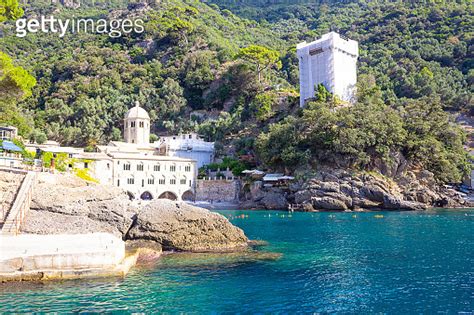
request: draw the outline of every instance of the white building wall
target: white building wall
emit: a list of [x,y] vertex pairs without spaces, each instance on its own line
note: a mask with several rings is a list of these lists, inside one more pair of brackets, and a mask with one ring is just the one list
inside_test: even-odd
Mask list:
[[353,102],[355,98],[355,85],[357,81],[357,72],[358,42],[341,38],[339,34],[332,32],[322,36],[322,38],[310,43],[303,42],[297,45],[297,55],[299,60],[300,78],[300,106],[303,106],[307,99],[314,97],[315,93],[315,87],[321,83],[332,93],[336,95],[345,102]]
[[169,151],[168,152],[168,156],[178,157],[183,158],[196,160],[197,162],[197,167],[199,168],[205,165],[211,164],[213,161],[213,152],[194,151],[182,150],[171,150]]
[[[145,192],[149,192],[153,199],[158,199],[164,192],[172,192],[180,201],[184,193],[190,191],[194,195],[197,175],[197,168],[195,162],[140,160],[114,159],[113,181],[113,185],[121,188],[133,194],[137,200]],[[130,170],[124,169],[124,165],[130,165]],[[143,165],[143,172],[138,167],[138,165]],[[159,170],[154,168],[159,165]],[[153,180],[151,184],[149,178]]]
[[188,159],[192,159],[197,161],[197,167],[199,168],[205,165],[212,163],[214,159],[215,149],[215,142],[207,142],[202,139],[195,133],[185,134],[173,136],[162,137],[156,144],[166,155]]
[[98,180],[100,184],[105,185],[112,185],[113,183],[113,161],[111,160],[94,160],[89,166],[89,175]]

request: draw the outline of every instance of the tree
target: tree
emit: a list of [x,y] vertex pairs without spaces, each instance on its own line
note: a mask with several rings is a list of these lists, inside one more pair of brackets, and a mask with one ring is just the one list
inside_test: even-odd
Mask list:
[[5,101],[6,100],[20,100],[25,98],[31,94],[31,90],[36,83],[35,78],[30,75],[27,71],[20,67],[14,65],[10,57],[4,53],[0,51],[0,99]]
[[[20,101],[31,95],[31,89],[36,85],[36,79],[21,67],[14,65],[12,59],[7,55],[0,51],[0,124],[10,124],[18,127],[20,134],[25,135],[31,130],[30,123],[19,111],[16,105]],[[19,6],[17,0],[0,0],[0,23],[9,20],[17,19],[23,15],[23,11]]]
[[160,92],[161,99],[160,100],[160,112],[158,114],[163,117],[175,118],[180,112],[187,104],[187,102],[183,95],[183,89],[178,82],[171,78],[167,78],[164,82]]
[[24,14],[23,9],[19,7],[19,5],[18,0],[0,0],[0,23],[4,22],[8,20],[15,20],[19,18]]
[[262,72],[273,67],[279,70],[282,66],[279,55],[278,51],[273,50],[262,46],[255,45],[251,45],[240,50],[236,57],[244,60],[254,65],[255,65],[258,76],[259,83],[261,82]]

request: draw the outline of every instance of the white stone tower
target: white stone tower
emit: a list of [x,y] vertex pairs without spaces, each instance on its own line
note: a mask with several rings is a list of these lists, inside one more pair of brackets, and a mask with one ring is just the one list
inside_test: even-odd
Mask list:
[[332,93],[337,96],[343,101],[352,103],[355,102],[355,97],[357,77],[358,42],[341,37],[338,33],[331,32],[324,35],[319,39],[313,42],[309,43],[304,42],[297,45],[297,55],[299,60],[300,80],[300,106],[304,106],[306,100],[315,96],[315,87],[321,83]]
[[124,136],[125,142],[129,143],[140,144],[138,145],[144,144],[148,145],[150,142],[150,118],[148,114],[144,109],[140,107],[138,100],[134,107],[129,110],[125,116],[124,121]]

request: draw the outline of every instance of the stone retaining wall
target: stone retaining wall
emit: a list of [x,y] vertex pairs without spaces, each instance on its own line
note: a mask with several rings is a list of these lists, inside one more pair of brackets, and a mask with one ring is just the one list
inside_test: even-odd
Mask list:
[[217,202],[237,202],[239,194],[240,186],[240,180],[198,180],[196,190],[196,201]]

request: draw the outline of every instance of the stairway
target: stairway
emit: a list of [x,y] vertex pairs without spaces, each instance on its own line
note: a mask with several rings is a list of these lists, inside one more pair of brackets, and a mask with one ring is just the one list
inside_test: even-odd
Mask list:
[[17,194],[26,175],[26,172],[22,173],[11,172],[11,171],[4,169],[0,169],[0,231],[2,227],[10,210],[10,209],[14,202]]
[[21,225],[29,209],[31,201],[33,188],[36,181],[37,174],[35,172],[17,171],[19,170],[0,169],[0,190],[2,193],[1,206],[0,231],[0,235],[15,235],[19,234]]

